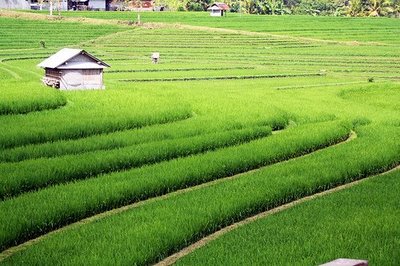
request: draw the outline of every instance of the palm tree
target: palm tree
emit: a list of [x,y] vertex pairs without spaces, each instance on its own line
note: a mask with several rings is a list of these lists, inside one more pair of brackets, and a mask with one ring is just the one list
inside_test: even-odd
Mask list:
[[392,1],[388,0],[371,0],[370,9],[370,16],[386,16],[395,12],[394,5],[392,5]]

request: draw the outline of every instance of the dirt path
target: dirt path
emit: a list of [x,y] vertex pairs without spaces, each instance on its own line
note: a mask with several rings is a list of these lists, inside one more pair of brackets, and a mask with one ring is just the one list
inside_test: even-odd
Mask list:
[[396,171],[396,170],[400,170],[400,165],[390,170],[377,175],[372,176],[359,180],[336,187],[332,189],[328,190],[309,196],[302,198],[286,204],[264,212],[258,214],[241,221],[228,226],[212,234],[205,237],[189,246],[174,254],[166,258],[162,261],[154,265],[156,266],[166,266],[171,265],[183,257],[191,253],[223,235],[242,226],[246,225],[255,221],[269,216],[274,214],[288,209],[292,207],[311,200],[342,190],[352,187],[360,183],[373,178]]
[[[219,183],[238,178],[244,175],[256,172],[271,166],[271,165],[267,165],[262,167],[245,172],[223,178],[218,179],[205,183],[176,191],[163,195],[138,202],[108,211],[86,218],[71,224],[65,226],[45,234],[33,239],[27,241],[19,245],[10,248],[5,250],[0,253],[0,263],[7,258],[18,252],[19,252],[40,241],[50,236],[61,232],[67,230],[71,230],[77,228],[82,225],[94,222],[107,217],[127,211],[132,209],[137,208],[143,205],[148,204],[166,199],[181,194],[218,184]],[[321,150],[339,145],[341,145],[353,140],[358,137],[354,131],[351,131],[347,139],[343,141],[333,145],[313,151],[313,152],[297,157],[276,163],[272,165],[279,164],[305,157],[313,154]],[[283,130],[273,131],[273,134],[279,134]]]

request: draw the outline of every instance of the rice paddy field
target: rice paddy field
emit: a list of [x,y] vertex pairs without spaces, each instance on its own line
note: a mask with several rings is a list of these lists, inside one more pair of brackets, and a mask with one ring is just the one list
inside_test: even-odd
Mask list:
[[[68,12],[63,19],[47,19],[44,14],[0,12],[0,265],[317,265],[342,257],[368,260],[371,265],[400,265],[400,259],[400,45],[400,19],[293,16],[258,16],[231,14],[226,17],[209,17],[208,13],[141,13],[142,25],[133,24],[137,14],[133,12]],[[111,65],[104,73],[105,90],[62,91],[42,85],[43,70],[37,67],[41,61],[64,47],[84,49]],[[160,52],[160,63],[153,64],[150,57],[153,52]]]

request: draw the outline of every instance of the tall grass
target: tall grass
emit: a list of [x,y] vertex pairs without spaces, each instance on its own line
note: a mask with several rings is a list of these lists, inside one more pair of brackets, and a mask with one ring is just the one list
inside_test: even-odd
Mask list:
[[58,91],[44,86],[39,86],[35,83],[25,83],[21,84],[18,82],[13,82],[11,81],[1,86],[7,86],[0,88],[2,92],[0,100],[0,115],[8,115],[23,114],[36,111],[59,108],[67,104],[67,100],[65,96]]
[[[0,201],[0,234],[2,249],[12,246],[84,218],[115,208],[146,199],[156,197],[127,212],[55,235],[10,259],[7,263],[55,264],[118,264],[151,263],[228,224],[297,198],[384,170],[399,162],[399,117],[398,100],[399,46],[397,20],[384,19],[316,18],[293,16],[287,17],[234,15],[224,18],[210,18],[208,14],[178,13],[142,13],[144,21],[184,22],[188,24],[230,28],[234,31],[213,31],[176,25],[160,28],[155,24],[122,32],[119,27],[88,26],[87,22],[71,24],[59,22],[26,21],[20,22],[16,19],[0,19],[8,27],[0,28],[0,72],[2,88],[18,91],[10,85],[16,78],[29,91],[13,104],[17,109],[36,101],[30,84],[39,80],[42,70],[35,67],[39,62],[62,46],[72,44],[93,53],[111,64],[113,73],[105,73],[106,91],[52,92],[42,98],[49,103],[62,96],[68,104],[24,114],[0,115],[0,158],[4,176],[0,178],[0,184],[15,184],[14,197]],[[317,77],[191,81],[154,81],[159,78],[222,77],[285,74],[295,75],[300,73],[325,73]],[[358,139],[284,163],[277,162],[300,156],[341,141],[348,136],[351,126],[337,121],[352,121],[358,135]],[[118,12],[70,13],[66,16],[91,16],[132,20],[132,13]],[[288,124],[288,129],[278,134],[243,143],[250,135],[255,136],[258,127],[281,128]],[[267,168],[208,184],[189,191],[158,197],[170,192],[266,166],[276,163]],[[156,51],[161,53],[160,64],[152,64],[149,56]],[[120,79],[150,79],[155,82],[121,82]],[[44,39],[50,48],[34,48],[39,39]],[[43,33],[60,27],[59,32],[50,36]],[[136,151],[146,146],[146,158]],[[35,182],[41,183],[35,191],[27,191],[33,189]],[[30,188],[21,188],[25,180]],[[316,122],[337,120],[321,124]]]
[[400,261],[398,252],[399,244],[399,225],[398,192],[400,188],[400,170],[396,172],[373,178],[354,187],[313,200],[241,227],[221,237],[178,261],[177,265],[232,265],[257,264],[280,265],[290,264],[301,265],[319,265],[336,259],[340,257],[364,259],[371,265],[397,265]]
[[[163,12],[159,13],[155,12],[146,12],[141,14],[142,22],[156,22],[177,23],[215,27],[250,31],[263,32],[284,35],[306,37],[333,40],[368,41],[386,40],[392,42],[398,41],[396,34],[398,23],[396,19],[381,18],[377,19],[373,18],[329,17],[323,16],[316,17],[310,16],[293,15],[287,16],[257,16],[246,14],[231,13],[226,17],[220,18],[210,17],[207,12]],[[132,20],[132,15],[128,13],[114,12],[69,12],[64,14],[65,16],[88,17],[106,19],[119,19]]]
[[216,132],[228,131],[238,129],[253,128],[263,126],[268,126],[276,130],[282,129],[287,125],[288,121],[284,114],[277,112],[261,120],[251,121],[242,124],[234,123],[222,123],[220,121],[205,117],[193,117],[186,119],[164,124],[158,124],[131,130],[119,131],[106,134],[96,135],[78,139],[70,140],[62,140],[48,143],[34,144],[3,150],[0,154],[0,161],[5,162],[16,162],[31,159],[56,157],[71,154],[79,154],[92,151],[114,149],[129,146],[170,139],[175,139],[188,137]]
[[255,128],[213,133],[179,139],[166,140],[150,143],[126,147],[112,150],[98,151],[90,152],[78,155],[69,155],[48,159],[43,159],[29,160],[17,163],[8,163],[0,164],[0,199],[4,199],[10,197],[29,191],[52,185],[91,177],[100,174],[132,168],[147,164],[151,164],[170,159],[187,156],[194,154],[212,150],[226,146],[238,144],[269,135],[272,132],[270,128],[260,128]]
[[[73,45],[83,41],[88,40],[117,31],[123,30],[125,29],[115,25],[101,25],[101,27],[95,25],[83,23],[71,23],[59,21],[45,21],[13,19],[0,17],[0,23],[2,26],[0,30],[0,34],[2,37],[0,40],[0,49],[23,49],[42,48],[43,50],[47,48],[62,47],[69,45]],[[39,41],[44,41],[45,45],[43,49]],[[79,27],[79,31],[75,30]],[[32,34],[33,31],[36,34]]]
[[160,124],[170,122],[187,118],[192,116],[192,111],[190,106],[175,99],[163,99],[156,96],[151,98],[138,94],[132,99],[132,92],[90,91],[84,92],[76,92],[68,93],[70,103],[64,108],[49,112],[30,113],[24,116],[0,116],[0,121],[2,128],[0,132],[0,149],[22,146],[27,144],[40,143],[64,139],[75,139],[98,134],[136,128],[154,124]]
[[[3,236],[0,241],[2,249],[85,217],[107,210],[151,197],[160,195],[183,188],[248,171],[263,166],[292,158],[338,142],[347,137],[349,133],[349,124],[335,121],[292,128],[275,135],[257,140],[244,144],[198,155],[178,159],[124,172],[101,176],[93,179],[52,187],[36,192],[28,193],[12,199],[0,202],[0,231]],[[11,211],[13,215],[5,215]],[[67,196],[69,201],[64,201]]]
[[125,263],[142,265],[153,263],[179,249],[220,228],[259,212],[272,208],[301,197],[354,180],[386,170],[400,163],[399,151],[400,145],[393,137],[400,137],[398,129],[394,127],[382,127],[373,125],[358,129],[359,137],[348,143],[325,149],[309,156],[285,163],[275,165],[255,173],[244,175],[238,178],[181,194],[177,194],[163,200],[155,201],[110,217],[52,235],[6,260],[5,265],[16,264],[23,262],[52,264],[61,261],[67,264],[81,264],[88,261],[97,264],[121,264]]

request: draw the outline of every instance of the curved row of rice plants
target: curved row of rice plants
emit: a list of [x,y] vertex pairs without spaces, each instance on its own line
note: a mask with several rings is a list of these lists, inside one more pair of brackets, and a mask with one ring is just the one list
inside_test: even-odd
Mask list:
[[[234,265],[257,264],[280,265],[290,264],[301,265],[316,265],[336,259],[338,254],[347,258],[368,258],[370,264],[377,265],[397,265],[400,259],[398,253],[393,251],[399,248],[399,235],[392,230],[398,227],[399,210],[398,205],[398,197],[400,170],[396,172],[368,180],[347,190],[334,193],[328,196],[304,203],[293,208],[252,223],[223,236],[221,238],[177,262],[176,265]],[[382,239],[390,238],[389,245],[382,244]],[[356,243],[369,243],[367,247],[363,244]],[[385,254],[393,254],[393,256],[385,256]]]
[[[397,20],[317,18],[319,22],[332,22],[330,26],[316,25],[314,35],[310,34],[314,20],[308,17],[291,17],[287,25],[281,24],[277,33],[271,34],[273,25],[286,20],[274,17],[233,16],[224,21],[195,15],[198,20],[177,13],[155,14],[145,13],[144,19],[166,22],[178,21],[193,25],[231,28],[239,31],[162,24],[139,28],[107,25],[103,28],[82,24],[82,30],[76,30],[74,23],[59,21],[35,21],[1,18],[0,23],[19,26],[2,29],[11,42],[1,42],[4,48],[0,53],[0,85],[8,96],[0,100],[0,199],[0,262],[6,264],[104,264],[148,264],[156,262],[211,233],[227,225],[301,197],[388,170],[400,163],[400,86],[397,82],[400,76],[396,30]],[[105,74],[106,90],[63,92],[41,86],[39,82],[42,71],[36,67],[37,63],[63,45],[81,47],[97,55],[113,66]],[[72,13],[68,16],[79,14],[110,19],[129,19],[132,13]],[[367,33],[379,26],[388,34],[380,35],[379,44]],[[35,37],[23,47],[22,40],[36,29],[41,39]],[[160,64],[152,64],[149,54],[156,51],[161,53]],[[60,34],[48,38],[40,33],[61,27]],[[180,263],[197,264],[207,255],[199,254],[197,258],[184,260]],[[43,38],[49,48],[30,47]],[[340,256],[339,249],[332,248],[331,253]],[[253,247],[263,248],[261,242],[254,242]],[[275,256],[282,252],[278,249],[268,254]],[[335,29],[335,25],[345,25],[343,30]],[[388,243],[394,239],[389,237],[380,241]],[[355,34],[348,34],[353,25]],[[220,240],[225,244],[232,240]]]

